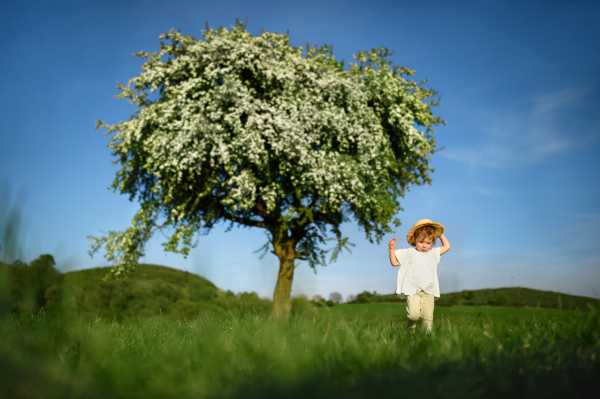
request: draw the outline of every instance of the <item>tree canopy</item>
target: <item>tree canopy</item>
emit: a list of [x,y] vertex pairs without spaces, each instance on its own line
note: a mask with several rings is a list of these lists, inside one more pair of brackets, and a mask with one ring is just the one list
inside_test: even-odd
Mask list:
[[327,252],[331,251],[331,261],[350,244],[339,228],[343,222],[354,220],[370,240],[379,241],[384,234],[392,231],[390,224],[400,225],[395,213],[401,210],[400,199],[411,184],[431,183],[429,159],[434,150],[433,126],[444,122],[431,114],[431,107],[437,105],[435,91],[421,87],[425,82],[407,80],[415,71],[393,65],[386,47],[358,53],[347,67],[335,59],[331,46],[292,47],[288,35],[268,32],[252,35],[240,21],[229,28],[205,29],[200,40],[173,30],[160,36],[162,49],[156,53],[141,52],[133,55],[145,58],[140,74],[119,87],[117,98],[126,99],[137,108],[129,120],[114,124],[96,123],[111,137],[109,146],[121,167],[111,187],[141,203],[129,229],[91,238],[91,254],[104,247],[107,260],[114,262],[113,275],[118,276],[130,271],[144,252],[144,244],[159,229],[169,238],[163,244],[166,250],[187,255],[197,233],[206,234],[220,222],[265,229],[269,238],[263,250],[271,249],[280,258],[280,272],[274,298],[274,314],[287,315],[295,259],[305,260],[311,267],[326,263]]

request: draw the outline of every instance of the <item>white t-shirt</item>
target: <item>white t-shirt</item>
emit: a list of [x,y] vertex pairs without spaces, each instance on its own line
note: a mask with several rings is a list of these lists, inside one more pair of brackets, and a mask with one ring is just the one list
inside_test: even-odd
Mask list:
[[395,251],[396,258],[400,263],[400,267],[398,273],[396,294],[402,299],[409,295],[413,295],[422,290],[426,293],[433,295],[437,300],[440,296],[439,284],[437,274],[437,266],[441,260],[440,247],[435,247],[426,252],[420,252],[415,248],[400,249]]

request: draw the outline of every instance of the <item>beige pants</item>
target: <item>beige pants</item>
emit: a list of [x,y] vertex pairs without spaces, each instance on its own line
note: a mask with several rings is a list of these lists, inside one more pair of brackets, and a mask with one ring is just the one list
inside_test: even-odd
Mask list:
[[434,306],[434,296],[423,292],[422,290],[417,293],[406,297],[407,301],[406,307],[408,318],[408,326],[414,331],[416,327],[416,323],[421,317],[423,320],[422,327],[424,331],[429,332],[432,330]]

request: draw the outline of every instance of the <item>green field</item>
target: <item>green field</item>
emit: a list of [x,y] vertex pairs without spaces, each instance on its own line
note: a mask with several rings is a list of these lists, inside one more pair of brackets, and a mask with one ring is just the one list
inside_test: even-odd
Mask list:
[[279,397],[360,398],[381,395],[405,398],[503,398],[507,396],[540,398],[567,397],[587,398],[600,392],[595,380],[600,373],[600,349],[599,320],[595,310],[582,311],[481,307],[441,307],[435,310],[434,332],[430,335],[408,332],[405,325],[405,312],[401,304],[350,304],[321,309],[311,317],[294,317],[286,321],[274,321],[261,314],[207,314],[192,320],[159,317],[125,321],[67,319],[42,313],[6,316],[0,322],[0,398],[256,398]]
[[[434,318],[434,325],[440,325],[446,322],[455,323],[461,325],[486,322],[509,322],[520,319],[544,319],[551,318],[559,320],[578,318],[584,312],[538,308],[475,306],[466,306],[444,307],[435,307]],[[396,322],[406,322],[406,303],[374,303],[372,304],[344,304],[333,307],[319,308],[319,315],[326,318],[337,318],[371,320],[392,320]]]
[[[135,273],[120,280],[104,280],[107,270],[102,268],[59,274],[50,255],[44,255],[28,264],[0,265],[0,398],[265,398],[274,397],[361,398],[379,395],[406,398],[426,398],[585,397],[600,396],[595,379],[600,375],[600,324],[598,300],[522,288],[470,291],[444,295],[446,302],[436,302],[433,334],[426,335],[419,328],[414,334],[407,330],[405,304],[394,295],[381,296],[361,294],[356,302],[329,306],[300,297],[292,299],[292,317],[286,321],[269,319],[272,303],[252,293],[227,293],[200,276],[156,265],[140,265]],[[510,306],[489,306],[501,302]]]

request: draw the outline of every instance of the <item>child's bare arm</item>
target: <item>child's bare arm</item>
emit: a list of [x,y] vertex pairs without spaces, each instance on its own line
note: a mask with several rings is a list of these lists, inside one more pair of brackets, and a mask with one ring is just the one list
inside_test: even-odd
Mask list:
[[439,237],[442,243],[442,247],[440,247],[440,255],[442,255],[448,251],[451,247],[446,237],[443,234]]
[[397,237],[390,241],[390,242],[388,246],[389,248],[389,253],[390,261],[392,266],[399,266],[400,264],[395,254],[395,246],[397,242]]

